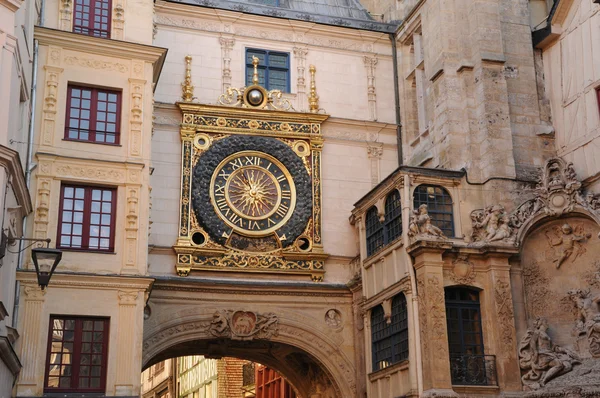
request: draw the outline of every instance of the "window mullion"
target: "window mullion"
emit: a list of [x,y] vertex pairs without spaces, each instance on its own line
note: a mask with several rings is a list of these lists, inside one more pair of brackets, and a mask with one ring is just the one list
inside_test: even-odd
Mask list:
[[92,189],[89,187],[84,187],[84,202],[82,239],[82,248],[90,250],[89,241],[90,237],[91,221],[91,205],[92,199],[91,201]]
[[81,344],[83,320],[81,319],[75,319],[74,338],[74,344],[72,362],[72,368],[71,375],[72,379],[71,388],[74,389],[79,389],[79,369],[81,358]]
[[91,142],[96,142],[96,125],[97,115],[98,101],[97,103],[98,89],[91,89],[90,108],[90,124],[89,135],[88,137]]

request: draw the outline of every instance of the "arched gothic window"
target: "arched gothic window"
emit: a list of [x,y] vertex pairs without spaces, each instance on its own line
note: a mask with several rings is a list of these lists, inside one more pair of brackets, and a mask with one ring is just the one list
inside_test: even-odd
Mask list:
[[441,229],[447,237],[454,237],[453,206],[452,199],[447,190],[439,186],[421,185],[414,190],[414,209],[418,209],[420,205],[425,204],[427,205],[429,215],[433,224]]
[[400,236],[402,232],[402,211],[401,200],[399,191],[394,189],[386,198],[385,207],[385,220],[384,225],[385,239],[386,243],[390,243]]
[[377,371],[402,361],[408,359],[408,322],[406,298],[401,292],[392,299],[392,307],[391,322],[388,324],[384,316],[384,312],[382,306],[380,305],[372,309],[371,314],[372,348],[373,371]]
[[378,212],[376,207],[373,207],[367,211],[365,221],[366,227],[367,256],[370,256],[380,250],[384,245],[384,237],[383,226],[379,220]]

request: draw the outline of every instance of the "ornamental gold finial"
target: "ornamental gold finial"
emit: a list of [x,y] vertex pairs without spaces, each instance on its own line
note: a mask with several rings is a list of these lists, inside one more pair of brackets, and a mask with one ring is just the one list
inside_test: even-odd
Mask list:
[[315,78],[316,68],[314,65],[310,65],[309,69],[311,81],[310,86],[310,94],[308,99],[309,103],[309,108],[311,113],[317,113],[319,110],[319,98],[316,92],[316,87]]
[[252,56],[252,63],[254,67],[253,78],[252,83],[253,81],[253,85],[258,85],[259,83],[258,66],[259,62],[259,58],[255,56]]
[[186,65],[186,71],[185,76],[184,83],[182,83],[182,98],[184,102],[190,102],[193,100],[193,96],[194,86],[192,85],[191,72],[191,64],[192,58],[190,54],[185,57]]

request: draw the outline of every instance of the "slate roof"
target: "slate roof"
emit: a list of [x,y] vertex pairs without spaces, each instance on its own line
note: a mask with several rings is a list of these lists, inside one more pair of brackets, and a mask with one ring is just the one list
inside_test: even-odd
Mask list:
[[376,22],[358,0],[168,0],[175,2],[214,8],[236,11],[252,14],[262,15],[280,18],[305,21],[388,33],[393,33],[398,25]]

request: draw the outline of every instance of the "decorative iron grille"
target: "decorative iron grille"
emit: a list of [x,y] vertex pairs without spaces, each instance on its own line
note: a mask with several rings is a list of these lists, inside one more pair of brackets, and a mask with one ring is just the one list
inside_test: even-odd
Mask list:
[[494,355],[476,355],[462,354],[460,355],[450,354],[450,362],[452,382],[453,385],[476,385],[497,386],[496,360]]

